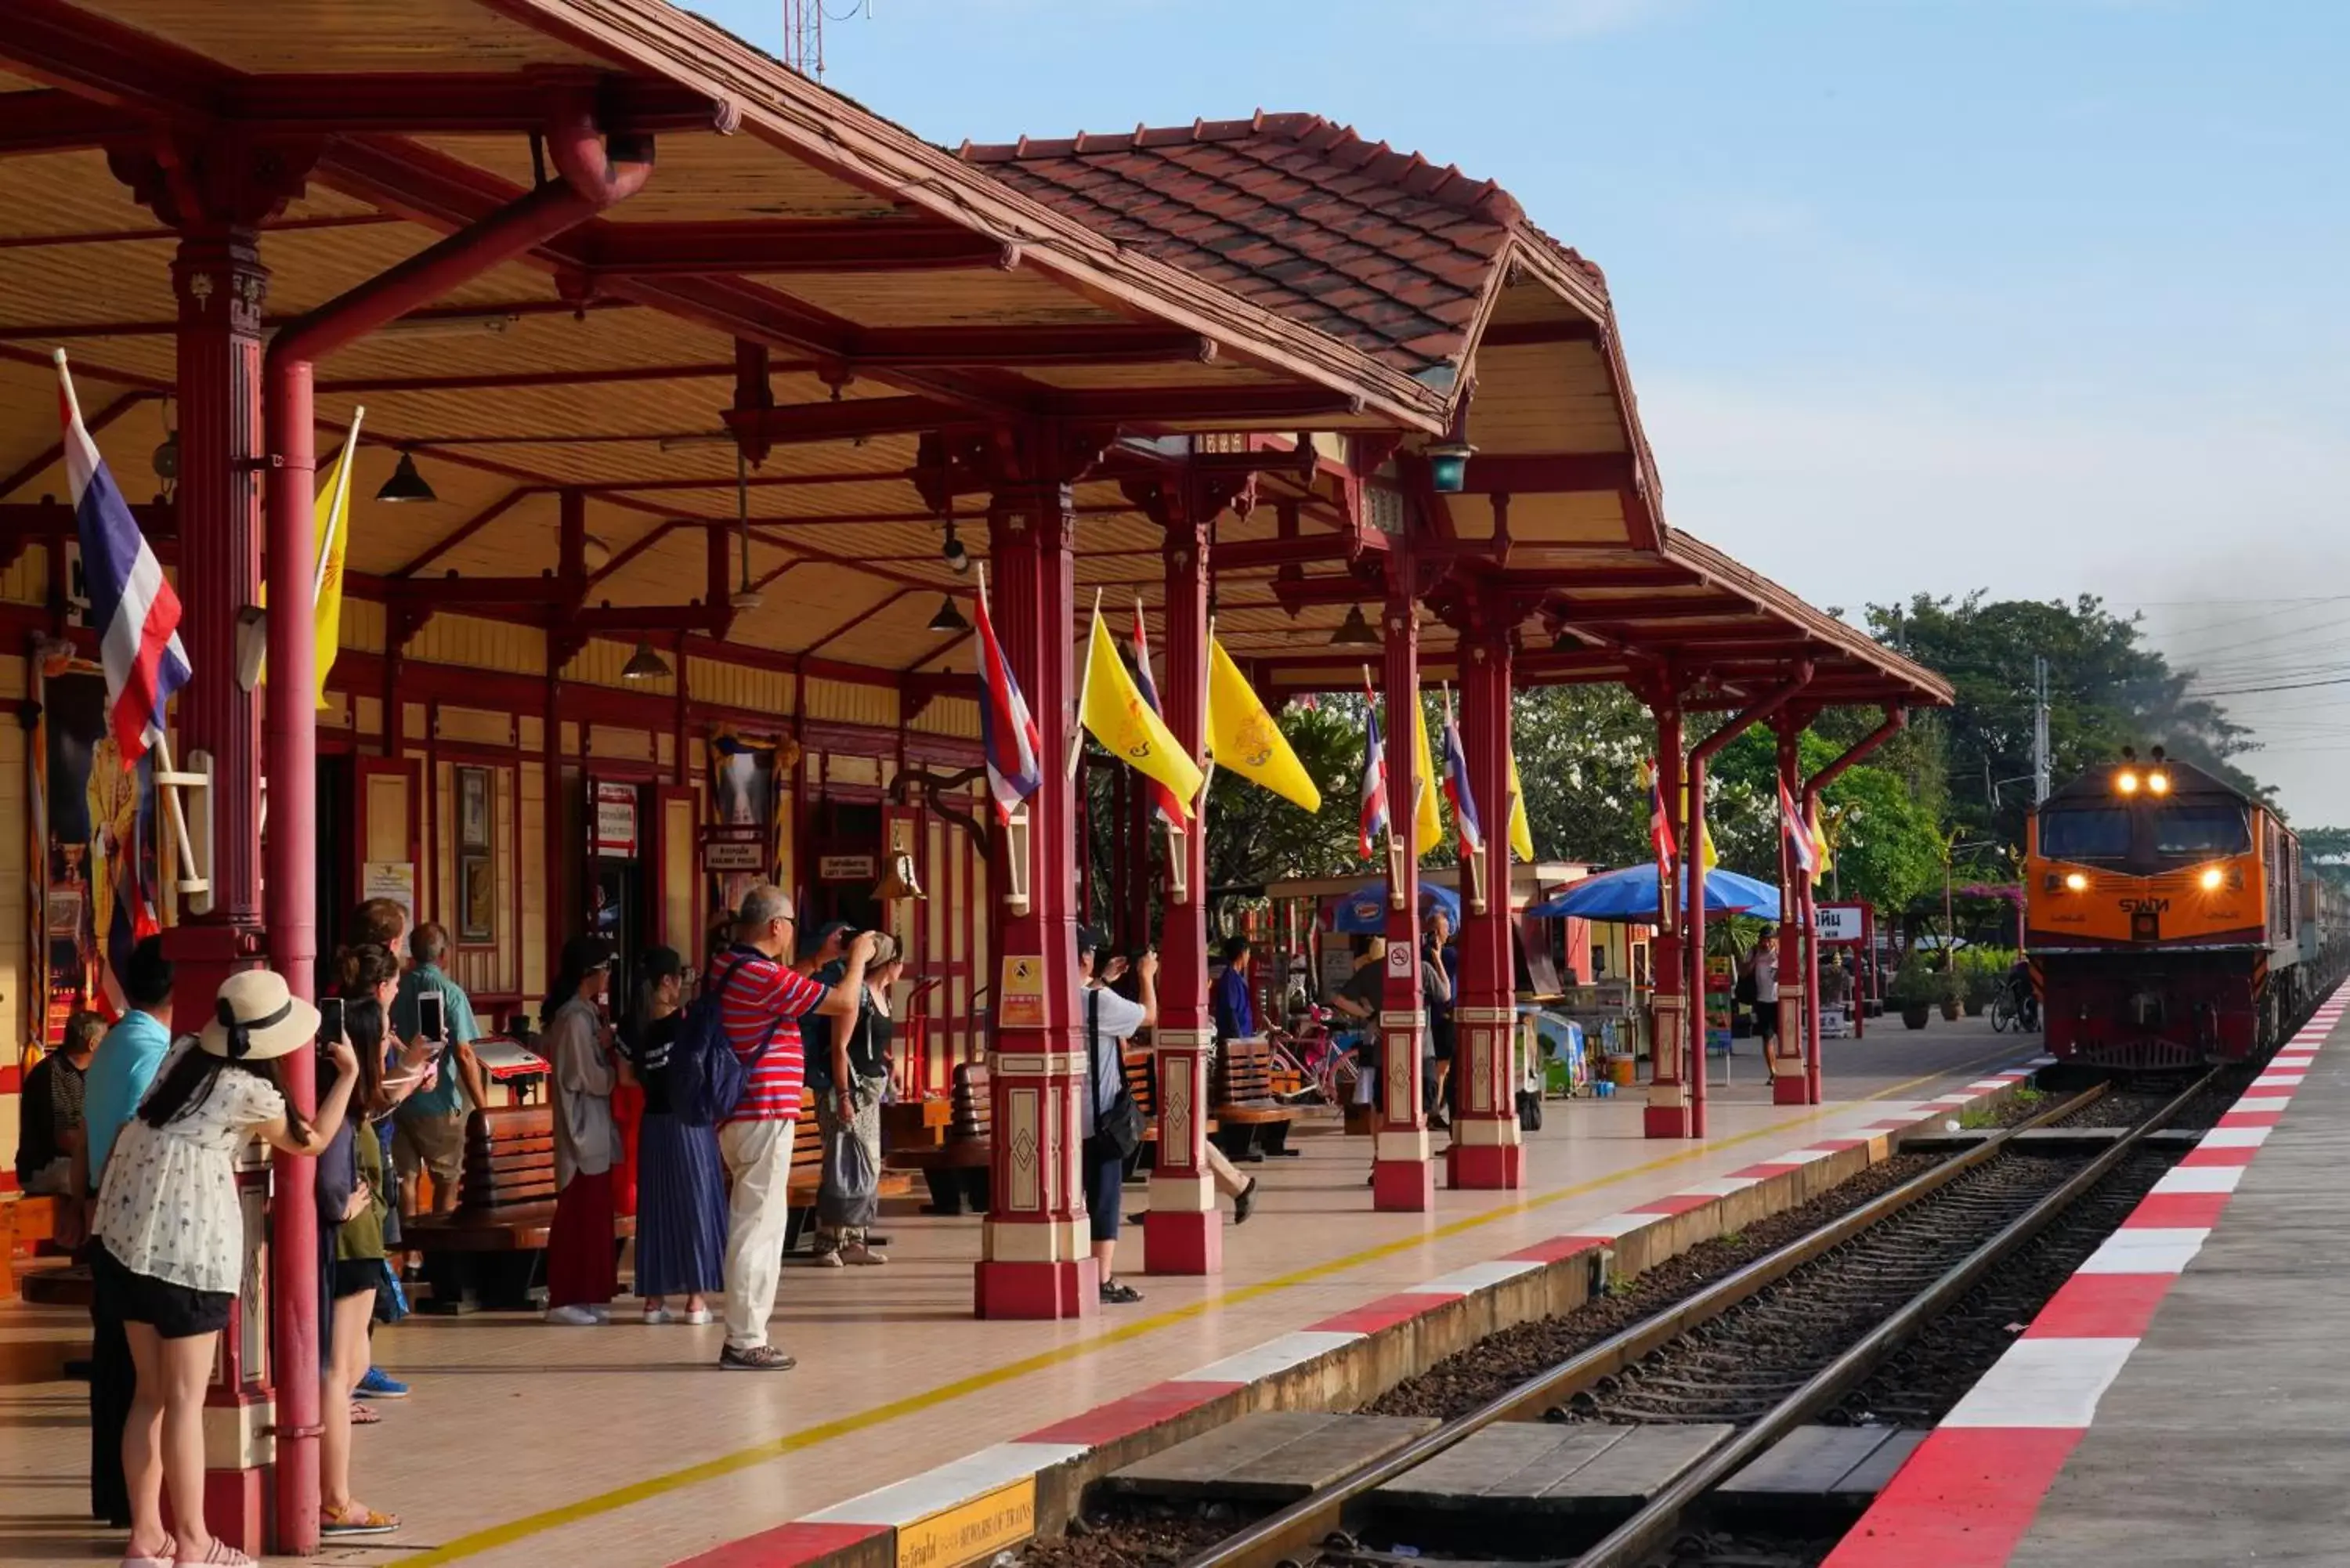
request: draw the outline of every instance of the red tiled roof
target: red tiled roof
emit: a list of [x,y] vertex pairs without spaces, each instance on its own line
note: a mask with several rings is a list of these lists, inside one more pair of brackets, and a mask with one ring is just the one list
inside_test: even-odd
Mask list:
[[1492,181],[1477,182],[1313,115],[1259,113],[1252,119],[990,146],[962,145],[958,155],[1005,182],[1101,232],[1416,374],[1457,360],[1503,254],[1515,234],[1557,250],[1596,280],[1596,270],[1532,227],[1517,202]]

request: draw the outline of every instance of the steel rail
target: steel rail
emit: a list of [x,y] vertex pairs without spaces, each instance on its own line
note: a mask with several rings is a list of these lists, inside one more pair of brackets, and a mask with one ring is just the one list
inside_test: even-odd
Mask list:
[[1565,1397],[1648,1355],[1651,1350],[1725,1312],[1802,1266],[1996,1157],[2019,1135],[2085,1108],[2107,1092],[2099,1085],[2006,1128],[1846,1213],[1727,1274],[1698,1293],[1577,1353],[1462,1416],[1452,1418],[1387,1457],[1370,1463],[1185,1560],[1180,1568],[1253,1568],[1296,1549],[1309,1548],[1340,1525],[1345,1506],[1390,1480],[1413,1470],[1486,1427]]
[[1674,1530],[1686,1508],[1735,1474],[1805,1420],[1864,1381],[1890,1353],[1965,1294],[1998,1262],[2052,1222],[2106,1176],[2153,1130],[2171,1120],[2219,1075],[2214,1068],[2159,1108],[1851,1346],[1777,1406],[1668,1484],[1642,1509],[1580,1556],[1566,1561],[1575,1568],[1627,1568],[1653,1550]]

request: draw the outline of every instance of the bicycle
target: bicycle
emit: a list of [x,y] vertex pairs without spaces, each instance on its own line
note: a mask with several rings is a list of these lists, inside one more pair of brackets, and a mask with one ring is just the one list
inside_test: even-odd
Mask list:
[[2002,986],[1994,997],[1989,1011],[1990,1021],[1995,1033],[2003,1033],[2012,1026],[2020,1033],[2035,1029],[2037,1025],[2033,1000],[2022,988],[2012,982]]

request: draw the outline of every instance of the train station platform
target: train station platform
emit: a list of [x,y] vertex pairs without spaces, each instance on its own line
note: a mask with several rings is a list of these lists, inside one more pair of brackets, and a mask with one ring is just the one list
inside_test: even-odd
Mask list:
[[2350,1024],[2337,992],[2044,1307],[2013,1345],[1928,1438],[1832,1556],[1826,1568],[2226,1568],[2237,1564],[2341,1564],[2350,1561],[2342,1521],[2350,1485],[2350,1376],[2343,1353],[2350,1324],[2350,1216],[2342,1200],[2342,1170],[2350,1158]]
[[[1249,1397],[1331,1350],[1362,1344],[1422,1313],[1476,1303],[1606,1243],[1624,1251],[1699,1216],[1690,1210],[1777,1179],[1807,1192],[1878,1151],[1887,1134],[2014,1084],[2038,1042],[1939,1022],[1921,1034],[1893,1028],[1831,1044],[1828,1105],[1807,1110],[1773,1107],[1751,1044],[1735,1059],[1732,1085],[1713,1085],[1711,1138],[1692,1145],[1644,1139],[1638,1097],[1550,1103],[1544,1130],[1529,1136],[1529,1187],[1516,1193],[1440,1190],[1430,1214],[1374,1213],[1367,1199],[1368,1141],[1332,1133],[1299,1137],[1300,1157],[1257,1165],[1263,1197],[1249,1226],[1228,1230],[1221,1278],[1133,1277],[1147,1300],[1079,1323],[978,1322],[969,1309],[980,1227],[971,1218],[890,1217],[891,1263],[879,1269],[786,1269],[775,1337],[800,1363],[790,1374],[723,1377],[713,1371],[719,1329],[637,1325],[624,1299],[608,1329],[562,1329],[514,1314],[411,1319],[379,1336],[378,1362],[415,1386],[358,1436],[356,1475],[364,1500],[404,1517],[399,1536],[326,1545],[318,1563],[475,1563],[489,1568],[577,1561],[616,1568],[806,1562],[821,1546],[885,1538],[905,1520],[987,1494],[1003,1466],[1085,1452],[1140,1424],[1238,1393]],[[14,1304],[0,1312],[0,1487],[12,1500],[0,1562],[95,1562],[120,1542],[87,1521],[83,1389],[59,1374],[87,1336],[78,1313]],[[1129,1227],[1120,1272],[1139,1262],[1139,1234]]]

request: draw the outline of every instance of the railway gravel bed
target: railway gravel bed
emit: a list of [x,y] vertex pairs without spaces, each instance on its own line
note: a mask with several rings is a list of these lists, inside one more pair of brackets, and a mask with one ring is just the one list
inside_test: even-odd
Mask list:
[[1926,1289],[1958,1259],[1990,1239],[2082,1168],[2078,1158],[2008,1152],[1992,1159],[1625,1369],[1571,1397],[1555,1417],[1587,1422],[1752,1422],[1783,1400],[1880,1321]]
[[1172,1505],[1121,1504],[1117,1513],[1079,1520],[1065,1536],[1033,1541],[994,1560],[1005,1568],[1171,1568],[1234,1531],[1243,1521],[1229,1506],[1214,1504],[1180,1509]]
[[[2114,1088],[2089,1105],[2051,1125],[2061,1127],[2133,1127],[2176,1096],[2189,1080],[2183,1077],[2166,1085],[2158,1083],[2149,1087]],[[2206,1087],[2165,1125],[2173,1130],[2207,1131],[2242,1092],[2253,1075],[2250,1069],[2231,1069]]]
[[1939,1157],[1894,1155],[1803,1205],[1704,1243],[1636,1276],[1613,1281],[1609,1292],[1566,1314],[1507,1328],[1443,1360],[1363,1407],[1367,1414],[1453,1417],[1468,1412],[1574,1355],[1692,1295],[1740,1267],[1810,1232],[1939,1163]]

